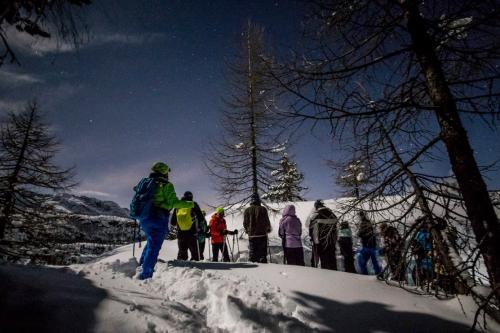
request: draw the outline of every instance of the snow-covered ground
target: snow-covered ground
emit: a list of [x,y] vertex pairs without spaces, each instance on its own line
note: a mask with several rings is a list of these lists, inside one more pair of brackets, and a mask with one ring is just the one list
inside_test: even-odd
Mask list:
[[[475,308],[470,298],[465,296],[444,301],[430,296],[417,295],[379,281],[374,277],[318,269],[277,264],[186,262],[173,260],[177,252],[176,241],[165,241],[153,279],[141,281],[134,278],[137,262],[132,256],[132,245],[123,246],[96,262],[62,268],[0,265],[0,292],[0,324],[3,332],[251,332],[312,332],[316,331],[351,332],[467,332],[473,320]],[[500,328],[490,323],[489,332],[498,332]]]
[[[98,260],[88,263],[59,268],[55,267],[0,265],[0,332],[7,332],[316,332],[468,332],[473,320],[476,307],[471,298],[464,296],[445,300],[410,292],[378,280],[374,277],[306,267],[247,263],[247,242],[244,238],[235,242],[234,253],[237,263],[187,262],[174,260],[177,254],[177,241],[165,241],[154,277],[145,281],[135,279],[137,261],[132,255],[133,244],[115,249]],[[270,243],[273,248],[272,262],[281,262],[277,226],[280,215],[271,216],[273,227]],[[296,203],[299,218],[304,222],[312,209],[312,202]],[[241,213],[226,216],[229,228],[241,229]],[[489,320],[488,332],[500,332],[500,327]],[[335,208],[335,201],[327,201],[328,206]],[[140,255],[141,248],[136,245],[136,257]],[[233,241],[230,237],[229,242],[232,247]],[[206,246],[205,257],[209,254]]]

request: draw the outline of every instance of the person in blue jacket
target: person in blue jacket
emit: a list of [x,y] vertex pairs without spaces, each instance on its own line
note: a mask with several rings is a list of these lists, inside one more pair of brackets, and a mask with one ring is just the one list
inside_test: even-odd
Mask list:
[[430,234],[431,225],[426,217],[422,217],[417,220],[420,224],[419,228],[413,241],[412,242],[412,247],[413,253],[416,257],[416,268],[412,275],[417,281],[420,286],[424,286],[426,282],[431,282],[433,278],[433,262],[432,257],[433,247],[431,233]]
[[141,266],[141,272],[138,278],[142,280],[152,277],[159,253],[166,234],[168,233],[168,223],[170,211],[174,208],[191,208],[194,206],[193,202],[180,200],[177,198],[173,184],[169,181],[168,177],[170,169],[164,162],[157,162],[152,167],[152,172],[148,177],[155,180],[156,185],[154,189],[151,208],[146,212],[142,213],[139,220],[142,229],[146,235],[147,239],[147,243],[142,253],[139,263]]
[[358,258],[358,262],[361,274],[368,275],[367,262],[371,260],[373,267],[374,271],[376,275],[380,274],[381,270],[380,266],[377,259],[377,240],[376,236],[375,229],[372,222],[367,218],[364,211],[359,211],[358,216],[359,214],[360,222],[359,229],[357,234],[361,241],[362,246]]

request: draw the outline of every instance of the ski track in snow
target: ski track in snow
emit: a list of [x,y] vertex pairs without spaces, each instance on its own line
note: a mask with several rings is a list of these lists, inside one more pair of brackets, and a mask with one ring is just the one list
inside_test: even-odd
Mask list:
[[[303,322],[302,308],[278,288],[267,282],[231,274],[224,274],[218,271],[193,267],[183,267],[183,262],[173,261],[157,265],[154,278],[143,281],[137,280],[134,275],[137,264],[134,257],[127,262],[123,262],[119,259],[91,264],[79,271],[99,286],[108,290],[111,294],[101,306],[117,308],[106,311],[117,314],[111,324],[108,320],[101,321],[96,331],[108,332],[110,327],[120,327],[120,331],[127,332],[131,325],[121,326],[120,322],[130,322],[130,318],[120,319],[132,315],[137,326],[133,330],[152,332],[313,332],[318,330]],[[217,267],[231,264],[219,263]],[[118,286],[114,281],[119,281]]]

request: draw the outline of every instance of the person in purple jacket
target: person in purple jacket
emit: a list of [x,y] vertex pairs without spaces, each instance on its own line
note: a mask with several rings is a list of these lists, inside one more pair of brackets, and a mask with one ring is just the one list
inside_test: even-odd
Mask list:
[[302,223],[296,215],[294,205],[287,205],[283,211],[282,218],[279,225],[279,235],[282,239],[285,258],[285,263],[291,265],[298,265],[305,266],[304,257],[301,239],[302,229]]

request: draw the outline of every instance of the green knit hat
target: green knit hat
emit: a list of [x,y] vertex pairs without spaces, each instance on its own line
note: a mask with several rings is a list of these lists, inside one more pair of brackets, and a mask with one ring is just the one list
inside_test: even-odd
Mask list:
[[170,169],[167,164],[166,164],[162,162],[156,162],[152,167],[152,171],[165,175],[168,175],[168,173],[170,170]]
[[224,214],[224,208],[222,207],[217,207],[216,209],[216,213],[219,215]]

